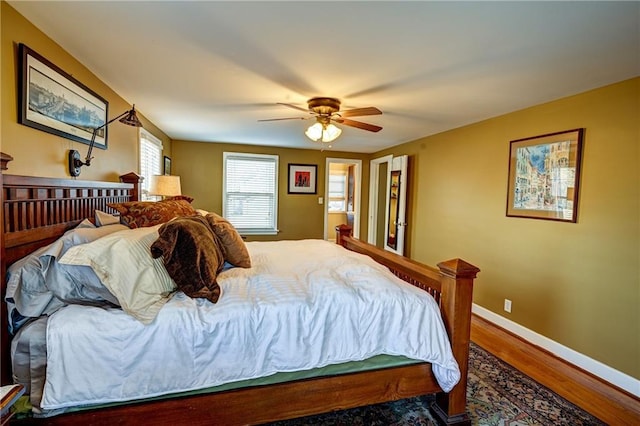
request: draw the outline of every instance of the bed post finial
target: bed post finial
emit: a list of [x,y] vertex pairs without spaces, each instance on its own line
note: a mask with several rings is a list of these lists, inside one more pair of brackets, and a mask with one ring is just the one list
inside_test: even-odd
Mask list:
[[142,193],[142,182],[144,181],[144,177],[137,174],[133,172],[129,172],[129,173],[119,176],[121,182],[133,184],[134,186],[131,196],[131,201],[140,201]]
[[7,170],[8,166],[7,168],[8,161],[9,162],[13,160],[13,157],[7,154],[0,152],[0,156],[1,170]]
[[450,393],[437,393],[435,401],[431,404],[432,412],[441,424],[471,425],[470,420],[466,412],[466,397],[471,316],[473,283],[480,269],[460,259],[453,259],[436,264],[440,270],[442,289],[441,310],[443,318],[451,343],[454,356],[458,361],[461,375],[461,379]]
[[344,224],[335,227],[336,235],[336,243],[340,245],[345,246],[345,243],[343,239],[345,237],[351,237],[352,235],[352,227],[348,225]]

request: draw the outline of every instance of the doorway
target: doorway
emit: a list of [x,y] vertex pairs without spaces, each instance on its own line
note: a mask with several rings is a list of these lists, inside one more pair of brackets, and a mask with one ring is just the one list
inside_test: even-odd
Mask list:
[[369,222],[367,242],[389,251],[402,255],[404,251],[404,239],[407,225],[406,218],[407,166],[408,157],[404,155],[396,157],[389,155],[375,159],[370,161],[370,187]]
[[324,240],[335,241],[335,225],[346,224],[352,226],[354,238],[358,238],[360,230],[361,194],[361,177],[362,161],[357,159],[327,158],[326,162],[324,207]]

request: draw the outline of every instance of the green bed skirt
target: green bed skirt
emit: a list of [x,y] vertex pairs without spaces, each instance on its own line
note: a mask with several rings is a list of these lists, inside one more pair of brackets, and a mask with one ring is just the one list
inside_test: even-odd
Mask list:
[[383,355],[379,355],[362,361],[355,361],[338,364],[329,365],[321,368],[292,372],[283,372],[260,378],[238,381],[212,387],[142,399],[123,402],[76,407],[68,408],[65,412],[75,412],[91,409],[111,407],[126,404],[137,403],[204,394],[226,391],[255,386],[261,386],[326,376],[331,376],[403,366],[420,363],[420,361],[401,356]]

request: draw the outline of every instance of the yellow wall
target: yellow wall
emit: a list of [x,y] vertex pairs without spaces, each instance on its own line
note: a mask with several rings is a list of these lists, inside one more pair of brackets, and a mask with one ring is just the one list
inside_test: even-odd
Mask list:
[[[336,226],[347,223],[347,213],[328,213],[328,228],[330,231],[328,234],[328,239],[334,242],[336,237],[335,232],[331,232],[331,230],[334,230]],[[365,236],[361,235],[359,236],[363,239],[365,239]]]
[[[83,158],[86,154],[88,145],[80,143],[22,125],[18,123],[18,83],[19,67],[18,44],[23,43],[69,74],[109,102],[109,119],[114,117],[131,108],[131,104],[123,99],[91,72],[5,2],[1,1],[1,84],[2,102],[0,111],[2,124],[1,129],[2,151],[12,156],[14,160],[9,163],[9,173],[14,174],[65,178],[70,176],[68,172],[67,159],[69,149],[77,149]],[[94,149],[93,154],[95,158],[90,167],[83,167],[80,179],[118,181],[118,175],[139,170],[138,161],[138,129],[115,122],[108,127],[108,150]],[[170,155],[171,141],[163,132],[143,117],[144,105],[135,105],[145,128],[163,141],[166,155]]]
[[[172,146],[172,173],[180,175],[183,194],[194,197],[193,206],[220,213],[222,209],[223,152],[239,152],[275,155],[279,155],[278,206],[278,226],[281,232],[276,236],[254,236],[247,239],[256,240],[323,238],[324,226],[324,205],[318,204],[318,198],[325,195],[325,169],[327,157],[358,159],[363,160],[362,209],[366,213],[368,204],[368,184],[364,177],[369,175],[368,155],[333,151],[305,150],[219,143],[209,143],[174,140]],[[287,193],[288,163],[314,164],[318,166],[316,195]],[[361,218],[361,236],[366,234],[362,230],[366,228],[367,214],[363,213]]]
[[[460,257],[482,268],[474,292],[475,303],[575,350],[634,377],[640,378],[640,177],[639,173],[640,119],[640,77],[408,143],[375,154],[373,158],[390,153],[411,155],[410,188],[412,195],[409,223],[411,258],[430,264],[454,257]],[[510,140],[584,127],[585,134],[577,224],[509,217],[505,216]],[[512,314],[502,311],[505,297],[513,301]]]

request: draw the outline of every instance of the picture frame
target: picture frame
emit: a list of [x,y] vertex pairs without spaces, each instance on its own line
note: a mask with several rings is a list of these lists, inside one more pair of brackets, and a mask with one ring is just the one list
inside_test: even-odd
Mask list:
[[171,175],[171,158],[167,156],[163,156],[163,171],[164,175]]
[[579,187],[584,129],[575,129],[510,141],[507,205],[506,216],[514,217],[553,220],[567,222],[577,222]]
[[[103,98],[70,75],[22,43],[19,46],[20,69],[19,88],[19,123],[27,126],[71,140],[90,145],[94,129],[106,124],[108,115],[108,102]],[[107,150],[107,125],[96,132],[94,147]]]
[[290,163],[288,166],[288,194],[317,194],[317,165],[305,164],[294,164]]

